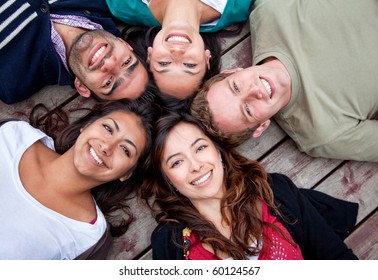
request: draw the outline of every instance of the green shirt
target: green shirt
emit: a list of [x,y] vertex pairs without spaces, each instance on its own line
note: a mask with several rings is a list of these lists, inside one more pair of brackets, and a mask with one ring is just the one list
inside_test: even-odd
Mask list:
[[296,143],[300,150],[313,156],[378,162],[378,120],[369,120],[378,110],[378,0],[372,0],[321,0],[257,0],[250,16],[250,24],[254,66],[267,57],[276,57],[285,65],[292,79],[292,96],[288,105],[275,115],[275,120]]
[[[117,18],[127,24],[131,25],[152,27],[155,26],[160,26],[159,22],[154,17],[151,13],[147,5],[140,0],[106,0],[107,3],[112,14]],[[200,32],[214,32],[236,23],[247,21],[251,10],[250,9],[255,0],[228,0],[223,13],[215,26],[200,26]]]

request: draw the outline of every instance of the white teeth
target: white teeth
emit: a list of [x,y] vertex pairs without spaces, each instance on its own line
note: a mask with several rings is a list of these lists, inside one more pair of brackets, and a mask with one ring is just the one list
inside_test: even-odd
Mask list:
[[94,149],[93,149],[91,146],[89,150],[90,152],[90,153],[95,160],[99,165],[103,165],[104,163],[100,157],[99,159],[99,157],[96,153]]
[[261,80],[269,95],[270,97],[272,92],[270,85],[266,80],[262,79]]
[[169,42],[173,42],[174,41],[179,42],[190,43],[190,42],[187,38],[180,36],[171,36],[173,37],[169,37],[167,41]]
[[206,181],[210,176],[211,175],[211,171],[208,172],[208,173],[203,176],[203,177],[198,180],[192,182],[191,184],[194,185],[199,185]]
[[103,52],[105,51],[106,47],[107,46],[102,46],[94,55],[91,60],[91,63],[94,63]]

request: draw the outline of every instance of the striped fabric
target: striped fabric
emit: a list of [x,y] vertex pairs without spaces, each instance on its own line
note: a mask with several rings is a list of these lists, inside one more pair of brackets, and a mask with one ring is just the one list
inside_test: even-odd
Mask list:
[[65,58],[60,55],[66,52],[61,47],[58,51],[56,43],[61,38],[52,35],[52,18],[57,15],[56,19],[66,24],[66,20],[75,26],[82,26],[81,19],[85,18],[84,24],[88,24],[88,30],[99,26],[116,36],[120,36],[121,32],[115,24],[105,1],[81,0],[0,0],[0,61],[2,65],[0,69],[0,100],[6,104],[10,104],[24,100],[38,91],[45,86],[54,84],[74,86],[72,76],[65,66]]
[[[0,18],[1,22],[0,27],[0,50],[5,46],[12,40],[16,38],[17,36],[29,23],[37,18],[37,14],[34,10],[29,7],[32,6],[28,3],[21,3],[15,0],[9,0],[0,6]],[[17,22],[16,27],[12,24]],[[58,0],[51,0],[52,3]],[[20,25],[20,19],[22,20]]]

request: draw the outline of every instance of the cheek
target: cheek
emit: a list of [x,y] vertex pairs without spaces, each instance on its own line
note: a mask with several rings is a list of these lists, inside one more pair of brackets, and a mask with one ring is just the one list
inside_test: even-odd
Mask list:
[[173,186],[175,188],[180,189],[185,183],[186,174],[182,170],[176,169],[171,169],[167,171],[164,172],[169,180]]
[[136,164],[136,160],[133,159],[133,160],[128,159],[127,157],[121,154],[116,157],[115,156],[114,163],[118,166],[114,169],[119,171],[117,172],[122,175],[123,175],[128,172],[130,168]]
[[104,78],[99,75],[98,75],[94,72],[90,72],[92,73],[86,73],[84,77],[82,78],[86,85],[87,86],[91,88],[95,87],[97,88],[103,79]]

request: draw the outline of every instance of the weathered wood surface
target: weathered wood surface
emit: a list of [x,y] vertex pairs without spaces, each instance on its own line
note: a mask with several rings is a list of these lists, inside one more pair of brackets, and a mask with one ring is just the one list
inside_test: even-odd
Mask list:
[[378,260],[378,214],[377,209],[370,217],[359,226],[355,230],[345,241],[348,246],[353,249],[355,254],[361,259],[366,260]]
[[[359,203],[359,210],[356,228],[345,241],[360,259],[378,259],[378,209],[377,205],[378,187],[378,163],[333,160],[321,158],[314,158],[300,152],[296,147],[294,143],[273,120],[270,126],[259,138],[249,140],[237,148],[239,151],[249,158],[259,160],[269,172],[279,172],[288,176],[300,187],[318,190],[342,199]],[[143,259],[148,260],[152,258],[150,242],[150,235],[156,224],[147,207],[143,206],[134,199],[130,202],[134,213],[134,220],[126,234],[114,240],[107,259]],[[6,105],[0,101],[0,119],[14,117],[28,120],[31,108],[38,103],[43,103],[50,109],[63,106],[65,110],[72,110],[93,105],[95,101],[91,99],[85,99],[77,95],[76,91],[69,87],[50,86],[43,89],[28,100],[12,105]],[[248,24],[238,37],[225,39],[223,43],[222,69],[228,69],[250,66],[252,59]],[[74,120],[80,113],[69,113]]]

